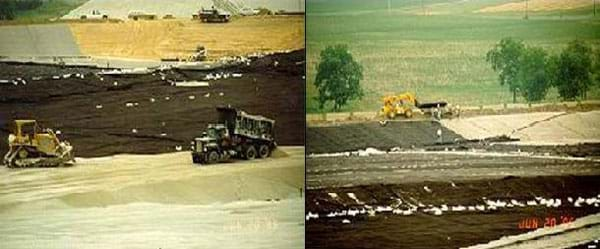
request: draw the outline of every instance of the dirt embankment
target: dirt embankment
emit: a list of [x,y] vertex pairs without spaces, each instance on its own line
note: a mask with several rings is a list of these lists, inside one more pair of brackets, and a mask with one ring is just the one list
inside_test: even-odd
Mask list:
[[[307,213],[320,213],[319,218],[307,220],[307,248],[330,248],[333,244],[337,248],[457,248],[482,243],[505,236],[523,233],[538,228],[552,226],[571,221],[580,217],[599,212],[598,203],[600,189],[596,183],[600,180],[598,176],[559,176],[525,178],[509,177],[499,180],[481,180],[458,182],[424,182],[405,184],[360,186],[344,188],[328,188],[307,191]],[[370,216],[368,213],[342,216],[337,214],[343,210],[360,210],[365,208],[380,209]],[[386,211],[383,207],[392,207],[398,210],[409,210],[412,204],[418,209],[410,214],[393,213],[392,209]],[[450,209],[437,214],[426,210],[434,207],[444,209],[443,205]],[[584,201],[576,201],[580,198],[590,199],[591,206]],[[461,207],[466,209],[461,211],[451,211]],[[507,205],[514,200],[518,205]],[[333,213],[337,217],[326,217]],[[489,206],[497,206],[493,211]],[[555,203],[557,199],[561,200],[560,204]]]
[[[384,126],[375,121],[349,122],[336,125],[318,126],[309,126],[307,130],[308,143],[306,152],[313,154],[330,153],[363,150],[370,147],[385,151],[395,148],[402,150],[421,149],[431,151],[450,150],[454,151],[481,150],[497,152],[526,152],[538,155],[550,155],[584,157],[600,157],[600,129],[594,125],[600,120],[600,111],[593,110],[582,112],[542,112],[496,115],[487,115],[462,118],[444,119],[440,122],[428,121],[393,121]],[[442,133],[441,143],[437,136],[438,128]]]
[[[209,122],[214,122],[217,117],[215,107],[219,105],[230,105],[248,112],[273,118],[277,122],[275,131],[278,145],[304,145],[304,139],[304,64],[304,51],[300,50],[287,54],[278,54],[261,58],[246,66],[218,70],[211,72],[185,74],[175,71],[131,77],[96,77],[90,69],[4,64],[0,64],[0,79],[24,79],[26,84],[0,84],[0,137],[7,137],[13,119],[22,118],[36,119],[44,126],[60,130],[63,136],[74,145],[76,155],[87,157],[125,153],[150,153],[173,152],[177,146],[187,149],[192,138],[200,134]],[[241,73],[241,77],[208,81],[211,86],[204,88],[171,86],[170,80],[202,80],[207,73]],[[0,152],[4,153],[7,149],[6,143],[0,143]],[[71,74],[67,79],[64,74]],[[61,76],[55,79],[51,76]],[[37,80],[33,77],[43,77]]]
[[376,148],[382,150],[388,150],[395,147],[406,148],[422,147],[435,144],[438,141],[437,134],[438,129],[442,131],[442,142],[450,142],[456,139],[462,139],[462,137],[453,132],[436,122],[428,121],[411,121],[407,122],[390,122],[385,127],[376,122],[368,122],[335,126],[311,127],[307,127],[307,153],[312,154],[353,151],[370,147]]
[[128,21],[120,23],[70,23],[69,26],[82,53],[91,56],[104,56],[147,59],[176,58],[185,58],[194,52],[197,46],[202,45],[207,49],[209,59],[215,59],[226,56],[237,56],[249,54],[256,52],[273,52],[285,50],[295,50],[304,48],[304,16],[276,16],[274,17],[250,17],[237,19],[229,23],[221,24],[208,24],[197,21],[180,19],[170,20],[144,21]]

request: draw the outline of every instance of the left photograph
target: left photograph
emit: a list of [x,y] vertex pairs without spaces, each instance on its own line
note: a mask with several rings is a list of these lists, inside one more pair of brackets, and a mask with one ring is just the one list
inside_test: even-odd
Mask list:
[[303,0],[182,0],[0,0],[0,213],[0,248],[174,248],[304,248],[305,74],[305,4]]

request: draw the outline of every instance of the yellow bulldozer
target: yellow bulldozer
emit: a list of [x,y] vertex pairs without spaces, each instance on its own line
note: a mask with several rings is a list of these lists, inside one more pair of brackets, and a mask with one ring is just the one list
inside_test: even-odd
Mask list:
[[411,118],[413,115],[413,108],[418,107],[419,103],[415,97],[412,93],[407,92],[397,95],[384,96],[383,100],[383,104],[380,115],[384,117],[389,119],[393,119],[397,116],[401,115],[407,118]]
[[12,168],[35,167],[54,167],[61,166],[68,163],[74,163],[73,147],[66,141],[60,141],[56,133],[50,129],[41,129],[35,120],[15,120],[14,132],[8,136],[9,150],[4,157],[4,165]]
[[415,110],[422,114],[431,114],[432,117],[439,120],[444,116],[449,116],[451,117],[460,115],[460,107],[451,105],[446,102],[441,101],[439,102],[421,103],[416,99],[415,95],[409,92],[405,92],[398,95],[391,95],[383,97],[383,104],[379,116],[383,118],[382,124],[385,124],[386,120],[392,120],[399,116],[402,116],[406,118],[412,118]]

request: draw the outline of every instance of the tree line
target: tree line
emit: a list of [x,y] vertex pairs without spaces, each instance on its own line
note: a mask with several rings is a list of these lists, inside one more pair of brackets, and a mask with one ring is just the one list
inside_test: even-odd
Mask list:
[[43,4],[43,0],[0,0],[0,20],[13,20],[16,16],[18,12],[35,9],[39,7]]
[[523,41],[510,38],[504,38],[491,49],[486,55],[486,61],[490,63],[493,70],[499,73],[499,84],[508,86],[513,95],[513,103],[519,94],[529,102],[542,101],[551,87],[556,87],[560,96],[564,100],[579,100],[586,99],[588,90],[595,84],[600,86],[600,50],[595,51],[585,42],[577,39],[570,42],[559,54],[553,55],[548,54],[544,49],[534,46],[526,46]]

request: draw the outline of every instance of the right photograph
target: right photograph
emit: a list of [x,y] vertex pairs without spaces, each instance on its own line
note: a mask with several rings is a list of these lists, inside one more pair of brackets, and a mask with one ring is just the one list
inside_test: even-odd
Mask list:
[[595,0],[383,0],[369,1],[347,0],[306,0],[306,193],[305,200],[306,248],[600,248],[600,88],[600,11]]

